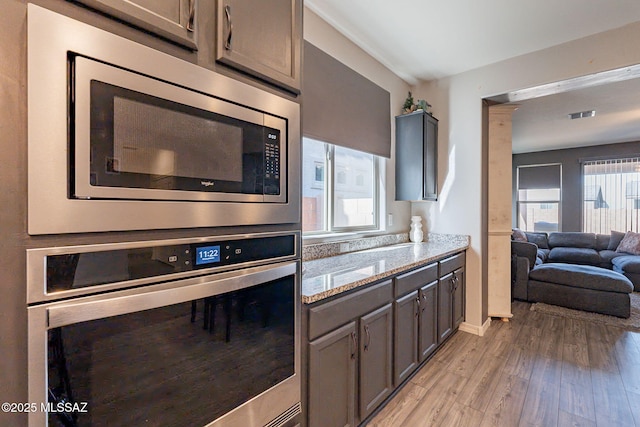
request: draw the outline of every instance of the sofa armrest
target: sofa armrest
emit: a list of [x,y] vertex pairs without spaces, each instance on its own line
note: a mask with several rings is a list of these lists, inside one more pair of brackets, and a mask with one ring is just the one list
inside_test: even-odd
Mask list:
[[527,257],[523,257],[515,256],[515,274],[513,278],[512,289],[512,298],[527,301],[528,299],[528,279],[530,268],[529,260]]
[[538,246],[533,243],[528,242],[512,241],[511,244],[511,251],[512,255],[516,255],[518,257],[522,257],[527,258],[529,262],[529,266],[535,266],[536,262]]

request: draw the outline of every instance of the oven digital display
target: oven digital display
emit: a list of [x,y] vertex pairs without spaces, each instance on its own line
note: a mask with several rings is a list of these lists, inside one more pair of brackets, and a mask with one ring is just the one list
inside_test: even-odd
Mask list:
[[196,248],[196,258],[195,265],[204,265],[216,263],[220,262],[220,245],[210,246],[200,247]]

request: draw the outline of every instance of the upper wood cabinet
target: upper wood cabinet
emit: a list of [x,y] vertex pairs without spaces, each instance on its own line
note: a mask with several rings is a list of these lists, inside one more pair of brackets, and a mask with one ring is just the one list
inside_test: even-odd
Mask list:
[[301,85],[300,75],[302,28],[302,0],[263,0],[259,1],[243,0],[217,0],[217,30],[216,59],[220,62],[299,94]]
[[197,0],[74,0],[77,2],[112,16],[193,50],[197,49],[196,25]]
[[426,200],[437,201],[437,138],[438,120],[429,114],[422,111],[396,117],[396,200]]

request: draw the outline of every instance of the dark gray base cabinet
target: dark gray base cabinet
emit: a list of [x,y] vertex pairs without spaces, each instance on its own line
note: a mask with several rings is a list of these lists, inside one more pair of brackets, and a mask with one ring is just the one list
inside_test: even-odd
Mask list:
[[357,351],[356,322],[354,321],[309,343],[309,383],[313,385],[309,390],[309,426],[326,426],[355,427],[355,404],[357,373]]
[[420,289],[419,340],[419,363],[425,361],[436,349],[438,344],[437,325],[438,305],[437,292],[438,290],[437,281],[433,281]]
[[309,309],[308,316],[309,320],[308,371],[308,418],[310,427],[341,427],[357,425],[374,411],[393,391],[392,371],[393,333],[392,282],[388,280]]
[[361,317],[360,324],[359,399],[359,416],[361,420],[367,417],[389,396],[393,389],[392,374],[393,328],[392,306],[390,303],[371,313]]
[[309,427],[351,427],[366,422],[394,391],[406,381],[464,321],[464,273],[465,253],[460,253],[445,259],[394,277],[393,281],[387,280],[323,303],[305,307],[308,320],[308,335],[307,418]]
[[418,338],[419,334],[419,324],[417,303],[419,292],[416,290],[398,299],[394,303],[395,328],[394,349],[394,384],[399,385],[412,374],[417,367],[419,363]]

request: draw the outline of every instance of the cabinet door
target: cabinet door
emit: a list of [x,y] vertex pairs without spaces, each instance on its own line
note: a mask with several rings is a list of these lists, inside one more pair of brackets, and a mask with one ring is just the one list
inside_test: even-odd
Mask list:
[[418,365],[418,312],[418,291],[414,291],[403,297],[395,301],[394,320],[394,384],[398,386],[415,370]]
[[449,273],[438,280],[438,343],[442,342],[453,332],[452,318],[452,301],[453,279],[453,273]]
[[197,49],[195,30],[196,0],[74,0],[92,8],[98,10],[172,41],[192,49]]
[[396,176],[396,200],[421,200],[423,197],[423,189],[422,185],[423,181],[423,115],[418,113],[414,113],[396,117],[396,166],[395,170]]
[[392,347],[393,343],[392,332],[392,305],[390,303],[360,318],[360,340],[359,395],[359,410],[360,420],[364,420],[392,391]]
[[453,272],[453,299],[452,303],[453,311],[453,329],[457,328],[464,320],[465,316],[465,270],[464,267]]
[[419,331],[419,362],[422,362],[434,352],[438,343],[438,332],[437,328],[438,320],[438,282],[434,281],[421,288],[419,295],[420,300]]
[[437,146],[437,120],[428,114],[424,114],[424,150],[423,193],[424,200],[428,200],[437,201]]
[[356,379],[357,372],[356,367],[358,349],[356,323],[352,322],[309,343],[309,394],[309,427],[355,427]]
[[254,75],[298,93],[300,88],[300,78],[302,11],[302,0],[218,0],[217,15],[217,60],[247,73]]
[[422,112],[417,112],[396,117],[396,200],[437,200],[437,135],[438,121],[432,115]]

